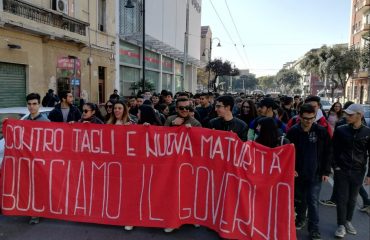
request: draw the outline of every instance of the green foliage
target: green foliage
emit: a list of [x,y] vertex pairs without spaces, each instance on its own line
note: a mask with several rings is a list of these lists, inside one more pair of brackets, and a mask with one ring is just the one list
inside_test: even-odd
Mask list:
[[[134,91],[133,92],[132,95],[136,95],[136,93],[137,91],[142,89],[143,84],[141,80],[137,82],[134,82],[131,84],[129,89]],[[147,80],[145,80],[145,90],[154,91],[155,89],[155,87],[153,83]]]
[[213,77],[214,76],[211,82],[212,87],[216,93],[219,88],[219,86],[221,86],[227,81],[223,79],[225,78],[220,78],[221,82],[220,81],[218,85],[216,85],[216,81],[219,76],[235,76],[239,75],[240,71],[236,68],[231,66],[231,63],[228,61],[223,62],[222,59],[216,59],[208,63],[206,67],[206,71],[210,70],[214,73]]
[[343,90],[343,94],[345,97],[346,85],[349,79],[353,74],[356,71],[360,68],[361,60],[361,54],[360,50],[353,47],[349,48],[345,45],[336,45],[332,47],[323,46],[319,49],[314,49],[307,53],[301,63],[300,67],[310,73],[316,74],[322,78],[330,80],[333,84],[333,89],[337,88],[340,84]]
[[243,89],[243,83],[245,89],[255,89],[258,84],[258,81],[254,74],[249,74],[245,75],[241,75],[238,79],[235,79],[233,84],[233,88],[238,89]]
[[258,84],[262,89],[266,91],[266,90],[273,89],[277,87],[277,84],[275,80],[276,76],[262,76],[258,78]]
[[294,69],[282,69],[277,73],[276,77],[276,81],[279,85],[284,87],[286,89],[292,89],[300,85],[300,79],[303,77]]

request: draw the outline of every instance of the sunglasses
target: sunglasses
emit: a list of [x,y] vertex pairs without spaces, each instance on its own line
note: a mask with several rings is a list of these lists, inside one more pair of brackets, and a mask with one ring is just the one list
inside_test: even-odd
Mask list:
[[248,106],[242,106],[242,108],[246,109],[250,109],[250,107]]
[[182,111],[186,110],[187,112],[190,108],[190,106],[179,106],[178,109]]
[[84,109],[83,112],[84,113],[88,113],[89,111],[93,111],[91,110]]
[[307,121],[311,121],[315,119],[317,117],[306,118],[308,117],[302,117],[303,120]]
[[113,108],[113,105],[107,105],[107,108]]

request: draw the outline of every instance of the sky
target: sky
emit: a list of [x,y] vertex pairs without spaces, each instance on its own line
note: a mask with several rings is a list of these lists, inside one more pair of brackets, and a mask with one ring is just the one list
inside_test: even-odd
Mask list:
[[330,45],[341,43],[348,43],[350,31],[350,22],[351,0],[202,0],[201,26],[211,26],[213,38],[220,39],[221,47],[217,47],[218,39],[213,39],[212,59],[217,58],[228,60],[239,69],[248,69],[257,76],[274,75],[281,69],[284,63],[297,60],[312,48],[318,48],[325,44]]

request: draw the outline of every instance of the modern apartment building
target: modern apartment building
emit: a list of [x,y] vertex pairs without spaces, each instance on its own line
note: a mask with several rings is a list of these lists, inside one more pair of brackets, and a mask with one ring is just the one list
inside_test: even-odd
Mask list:
[[116,54],[119,56],[117,64],[116,87],[125,97],[135,93],[132,88],[133,85],[142,81],[143,69],[143,12],[145,15],[145,29],[144,33],[145,41],[145,56],[144,60],[145,70],[145,80],[153,84],[157,93],[164,89],[175,92],[185,90],[195,92],[197,85],[197,69],[200,65],[200,42],[201,0],[162,0],[158,1],[132,0],[132,8],[128,8],[128,0],[119,1],[118,13],[119,23],[119,45]]
[[95,102],[104,102],[113,90],[116,75],[115,68],[116,25],[115,21],[115,1],[100,0],[92,1],[68,0],[0,0],[0,107],[19,106],[25,106],[25,94],[32,92],[38,92],[43,96],[48,89],[53,89],[58,92],[64,89],[71,89],[77,101],[82,94],[89,100]]
[[[358,48],[363,49],[370,41],[370,0],[352,0],[351,15],[350,37],[349,41],[349,45]],[[347,86],[347,98],[357,103],[370,103],[370,89],[369,68],[361,68],[358,72],[354,73],[354,75],[351,80],[348,81]]]

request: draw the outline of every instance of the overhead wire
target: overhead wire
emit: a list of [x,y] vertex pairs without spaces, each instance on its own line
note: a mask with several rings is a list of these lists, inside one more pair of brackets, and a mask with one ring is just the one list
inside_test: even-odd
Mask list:
[[244,58],[241,55],[237,48],[237,46],[235,42],[232,38],[231,35],[227,29],[221,18],[216,9],[212,1],[213,0],[209,0],[212,6],[212,7],[216,14],[224,29],[231,41],[232,42],[233,42],[235,49],[237,53],[242,61],[244,65],[248,65],[245,62]]
[[246,66],[249,68],[251,67],[250,64],[247,54],[245,50],[245,44],[244,44],[240,34],[236,25],[233,17],[231,13],[230,9],[228,5],[227,0],[225,0],[225,4],[227,8],[229,15],[232,21],[234,27],[239,39],[242,46],[243,52],[247,61],[248,65]]

